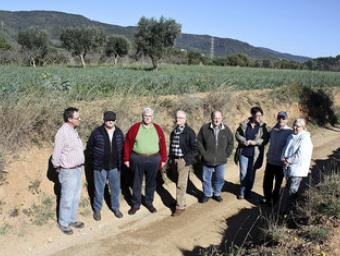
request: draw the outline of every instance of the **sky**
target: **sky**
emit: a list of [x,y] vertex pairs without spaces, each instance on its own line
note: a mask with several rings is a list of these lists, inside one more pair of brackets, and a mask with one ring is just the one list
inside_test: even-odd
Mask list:
[[141,16],[158,18],[162,16],[174,19],[181,24],[183,33],[204,34],[225,38],[231,38],[246,42],[254,46],[263,47],[282,52],[311,57],[330,56],[340,55],[340,0],[209,0],[153,0],[122,0],[118,1],[112,0],[32,0],[28,1],[24,0],[1,0],[0,10],[12,11],[27,10],[52,10],[83,15],[89,19],[111,24],[126,26],[135,26]]

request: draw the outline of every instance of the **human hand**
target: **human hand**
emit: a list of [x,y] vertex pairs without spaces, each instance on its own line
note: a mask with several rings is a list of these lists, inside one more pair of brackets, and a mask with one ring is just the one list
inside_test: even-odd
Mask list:
[[125,161],[124,163],[129,169],[130,166],[129,161]]

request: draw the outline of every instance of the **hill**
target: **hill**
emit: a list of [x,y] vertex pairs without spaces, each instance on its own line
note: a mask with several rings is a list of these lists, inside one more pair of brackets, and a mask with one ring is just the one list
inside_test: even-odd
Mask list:
[[[65,27],[73,26],[94,25],[102,28],[107,34],[116,34],[123,35],[132,41],[136,27],[132,26],[127,27],[103,23],[89,19],[81,15],[71,14],[61,12],[49,11],[18,11],[14,12],[6,11],[0,11],[0,33],[14,43],[17,35],[19,31],[30,26],[34,26],[47,31],[53,43],[57,46],[60,45],[59,36]],[[214,37],[214,41],[215,57],[223,57],[239,53],[244,53],[255,59],[285,59],[302,62],[309,60],[311,58],[283,53],[268,49],[254,46],[244,42],[235,39]],[[196,35],[184,33],[176,40],[176,47],[184,49],[197,51],[207,55],[210,53],[211,43],[211,35]]]

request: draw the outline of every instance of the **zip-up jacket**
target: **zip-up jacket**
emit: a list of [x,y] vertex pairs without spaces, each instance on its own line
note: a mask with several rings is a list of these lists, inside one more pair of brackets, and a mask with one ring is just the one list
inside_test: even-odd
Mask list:
[[[264,146],[268,143],[269,139],[269,134],[266,125],[266,123],[262,122],[261,122],[255,138],[256,145],[251,147],[254,147],[253,166],[253,168],[257,169],[261,168],[262,164],[263,164],[264,152]],[[235,135],[238,145],[235,155],[234,160],[236,164],[238,164],[239,158],[239,157],[242,153],[243,148],[247,147],[246,142],[247,141],[246,136],[246,131],[249,121],[250,123],[250,118],[240,123],[240,124],[235,134]]]
[[[183,132],[179,134],[180,142],[180,147],[184,156],[185,157],[183,157],[186,163],[186,165],[191,165],[195,163],[195,157],[199,152],[199,146],[197,142],[196,134],[195,133],[191,127],[187,125],[184,126]],[[171,157],[171,143],[175,134],[174,135],[174,130],[173,130],[170,135],[170,147],[169,151]]]
[[200,130],[197,138],[199,143],[201,156],[202,156],[202,160],[205,165],[211,166],[215,166],[227,163],[227,158],[231,155],[234,145],[233,135],[229,127],[224,124],[221,125],[221,128],[218,134],[218,138],[215,137],[214,129],[213,128],[212,123],[208,123],[203,125]]
[[101,169],[109,170],[115,168],[121,170],[122,164],[122,156],[124,141],[124,135],[122,131],[116,126],[111,143],[110,142],[109,136],[104,125],[98,127],[92,132],[87,144],[87,152],[91,159],[93,168],[95,170],[103,170]]

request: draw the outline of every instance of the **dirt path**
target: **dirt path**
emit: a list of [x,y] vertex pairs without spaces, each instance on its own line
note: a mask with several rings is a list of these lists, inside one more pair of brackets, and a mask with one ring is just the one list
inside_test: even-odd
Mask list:
[[[128,205],[123,201],[122,210],[125,215],[123,219],[115,219],[112,214],[105,207],[101,222],[95,222],[89,217],[85,218],[86,226],[83,230],[75,232],[73,236],[64,236],[53,224],[48,227],[35,227],[31,230],[29,235],[9,241],[1,245],[0,255],[56,255],[60,256],[67,255],[193,255],[202,247],[206,247],[212,244],[220,244],[223,238],[233,238],[242,224],[247,226],[253,215],[258,198],[262,193],[262,186],[263,168],[258,172],[254,189],[255,195],[250,201],[238,201],[235,195],[238,190],[238,168],[229,161],[225,178],[227,181],[223,195],[224,203],[218,203],[214,201],[199,205],[195,196],[188,195],[188,202],[190,206],[182,216],[176,218],[170,217],[171,211],[163,204],[175,199],[175,185],[171,183],[163,186],[164,190],[159,190],[155,198],[155,204],[159,211],[153,215],[143,208],[134,216],[127,216]],[[313,159],[324,159],[340,146],[340,132],[325,130],[316,130],[313,138],[314,150]],[[192,193],[201,189],[201,183],[195,175],[191,175],[192,187]]]

